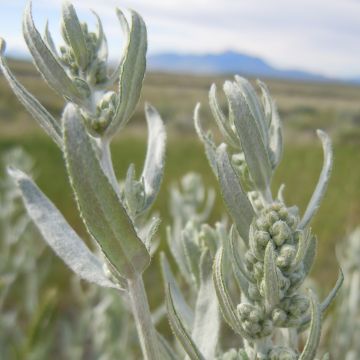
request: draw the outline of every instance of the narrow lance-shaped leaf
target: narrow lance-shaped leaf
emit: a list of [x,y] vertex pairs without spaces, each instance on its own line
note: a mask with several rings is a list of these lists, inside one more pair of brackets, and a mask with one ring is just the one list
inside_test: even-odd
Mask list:
[[66,221],[60,212],[52,203],[41,191],[29,177],[19,170],[14,169],[10,169],[9,173],[16,181],[21,191],[25,206],[29,215],[36,225],[44,239],[53,250],[65,263],[71,270],[81,278],[88,281],[104,287],[109,287],[118,288],[118,286],[109,280],[104,273],[103,269],[103,265],[98,258],[93,255],[84,243]]
[[58,123],[48,111],[41,105],[39,101],[30,94],[18,81],[9,69],[6,61],[3,54],[4,54],[6,44],[4,40],[0,38],[0,67],[5,77],[15,94],[19,100],[39,124],[55,142],[61,149],[62,145],[62,137],[60,125]]
[[64,130],[65,158],[71,184],[74,190],[77,202],[84,221],[89,232],[97,242],[110,263],[123,277],[132,278],[136,273],[140,273],[149,265],[150,257],[145,245],[138,237],[133,225],[120,200],[104,172],[80,117],[78,109],[73,104],[68,104],[63,115]]
[[252,179],[259,190],[266,190],[269,186],[272,174],[272,170],[267,149],[261,136],[260,131],[256,123],[253,115],[246,100],[238,87],[231,82],[227,81],[224,86],[225,93],[228,99],[230,116],[233,120],[245,157]]
[[208,249],[201,254],[200,263],[200,286],[196,302],[194,326],[192,332],[192,338],[205,358],[206,359],[214,359],[219,337],[220,323],[219,308],[215,290],[212,278],[212,259]]
[[96,32],[97,38],[98,39],[96,47],[98,52],[97,53],[97,57],[103,61],[106,61],[108,57],[108,48],[106,36],[103,30],[103,28],[101,20],[98,14],[94,11],[92,11],[92,12],[96,18],[97,22],[97,28]]
[[[126,125],[127,122],[134,112],[139,99],[146,66],[147,36],[146,27],[142,17],[134,11],[130,10],[132,19],[131,23],[130,32],[128,38],[128,42],[122,62],[120,71],[119,86],[119,98],[114,117],[106,131],[106,136],[111,136],[117,131]],[[123,15],[119,9],[116,10],[120,19],[123,19]]]
[[232,226],[230,231],[230,235],[224,238],[226,239],[224,244],[225,250],[229,257],[236,280],[242,292],[248,297],[248,288],[249,282],[253,282],[253,279],[252,279],[244,266],[239,254],[239,250],[237,244],[237,236],[234,226]]
[[162,273],[165,284],[165,289],[168,284],[171,286],[172,292],[173,301],[175,302],[175,306],[180,316],[185,324],[186,328],[191,329],[193,324],[194,318],[194,314],[192,310],[189,306],[184,298],[178,285],[172,272],[169,264],[165,254],[161,252],[161,263]]
[[162,120],[156,109],[149,104],[145,104],[145,111],[148,128],[148,141],[147,152],[142,177],[144,181],[145,191],[146,198],[143,211],[147,210],[153,203],[159,191],[163,175],[165,159],[166,131]]
[[[342,270],[340,269],[339,271],[338,278],[335,285],[331,291],[329,293],[325,299],[320,305],[321,313],[323,313],[326,311],[333,301],[338,293],[338,292],[342,285],[344,280],[344,276]],[[301,326],[299,330],[300,331],[302,331],[306,329],[311,319],[310,315],[306,315],[302,320],[301,322]]]
[[66,34],[66,37],[72,49],[77,63],[81,69],[85,70],[88,64],[89,57],[86,43],[82,29],[78,18],[75,10],[72,4],[65,0],[62,7],[62,25],[64,30]]
[[121,28],[125,38],[125,43],[122,50],[121,60],[109,78],[109,81],[112,85],[115,81],[117,81],[120,74],[122,65],[125,59],[127,54],[126,51],[127,45],[128,47],[130,32],[130,28],[127,20],[123,12],[119,9],[117,9],[117,16],[121,26]]
[[53,52],[54,56],[57,56],[57,52],[54,41],[53,40],[52,36],[49,30],[49,22],[47,21],[45,26],[44,37],[44,41],[50,50]]
[[240,335],[247,340],[252,341],[252,338],[246,333],[242,327],[241,322],[237,314],[235,307],[227,289],[225,282],[223,271],[223,257],[224,251],[222,247],[221,247],[216,254],[213,266],[213,279],[216,292],[220,307],[221,312],[225,320],[228,324],[236,333]]
[[199,114],[200,108],[200,103],[197,103],[197,104],[194,111],[194,123],[196,132],[200,139],[203,143],[205,147],[205,152],[211,168],[213,171],[216,177],[218,177],[216,161],[216,146],[213,140],[212,139],[211,132],[206,134],[201,125]]
[[23,34],[27,45],[32,55],[35,65],[50,87],[61,95],[78,103],[83,102],[83,97],[73,82],[68,76],[63,68],[46,44],[39,33],[34,24],[31,11],[31,2],[29,2],[25,10],[23,20]]
[[232,218],[236,225],[239,234],[244,240],[247,245],[248,243],[250,225],[255,214],[252,206],[246,194],[243,190],[236,174],[231,165],[226,149],[226,145],[222,144],[218,149],[217,154],[217,160],[218,172],[222,196],[223,196],[226,205]]
[[265,304],[266,308],[268,312],[272,310],[280,301],[280,288],[277,270],[277,267],[275,261],[275,256],[274,247],[271,240],[269,241],[266,248],[265,252],[264,261],[264,282]]
[[278,165],[281,159],[282,155],[283,148],[282,129],[280,118],[277,108],[276,104],[271,97],[267,85],[258,79],[257,82],[262,92],[264,107],[265,114],[267,122],[266,124],[269,128],[269,136],[270,134],[269,142],[269,146],[272,153],[271,161],[274,169]]
[[320,306],[316,297],[310,290],[311,314],[311,322],[310,329],[306,343],[304,348],[298,360],[312,360],[315,358],[317,349],[319,344],[321,332],[321,313]]
[[191,338],[188,332],[184,326],[180,317],[174,305],[172,295],[172,290],[170,285],[168,284],[166,294],[166,300],[168,316],[169,322],[173,332],[183,347],[185,351],[191,360],[205,360],[205,357],[201,353]]
[[321,140],[324,154],[324,161],[322,170],[317,185],[309,203],[302,219],[298,227],[304,229],[308,225],[318,209],[326,191],[327,187],[330,177],[332,168],[333,160],[332,146],[331,141],[329,137],[326,133],[321,130],[317,130],[317,134],[320,139]]
[[261,107],[261,104],[254,88],[250,82],[246,79],[238,75],[235,75],[236,84],[239,89],[243,95],[249,107],[249,109],[252,114],[256,124],[260,132],[260,134],[265,146],[268,146],[269,141],[267,125],[265,119],[265,115]]
[[209,93],[209,104],[214,118],[218,126],[220,131],[223,135],[227,143],[233,147],[238,149],[240,148],[239,144],[239,140],[236,136],[231,128],[229,119],[226,118],[218,102],[216,95],[216,85],[212,83]]

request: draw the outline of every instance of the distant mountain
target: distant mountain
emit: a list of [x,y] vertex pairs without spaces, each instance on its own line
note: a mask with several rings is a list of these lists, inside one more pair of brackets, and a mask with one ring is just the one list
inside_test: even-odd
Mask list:
[[182,55],[174,53],[164,53],[150,56],[148,59],[148,69],[169,72],[186,73],[209,74],[238,73],[243,75],[274,78],[298,80],[309,81],[326,81],[331,80],[321,75],[297,70],[287,70],[275,68],[260,58],[231,51],[218,54],[212,54],[196,55],[190,54]]

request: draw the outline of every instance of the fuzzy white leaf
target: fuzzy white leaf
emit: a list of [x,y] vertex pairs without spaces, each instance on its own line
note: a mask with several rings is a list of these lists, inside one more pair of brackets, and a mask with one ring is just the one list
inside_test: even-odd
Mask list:
[[226,118],[218,102],[216,95],[216,85],[212,83],[209,93],[209,104],[214,118],[218,126],[220,131],[223,135],[227,143],[238,150],[239,146],[239,140],[236,136],[231,128],[229,119]]
[[199,114],[200,108],[200,103],[197,103],[197,104],[194,111],[194,123],[196,132],[200,139],[203,143],[205,147],[205,152],[211,168],[213,171],[216,177],[218,177],[216,161],[216,146],[213,140],[212,141],[212,136],[210,132],[206,134],[201,125]]
[[103,270],[103,265],[98,258],[93,255],[84,243],[66,221],[59,211],[28,176],[19,170],[15,169],[10,169],[9,173],[16,181],[21,191],[25,206],[29,215],[38,228],[44,239],[53,250],[65,263],[73,272],[83,279],[101,286],[105,287],[120,288],[107,278]]
[[266,248],[265,252],[264,261],[264,280],[265,284],[264,288],[265,296],[265,305],[268,312],[269,312],[279,303],[280,299],[280,286],[277,271],[277,267],[275,263],[275,256],[274,247],[272,241],[269,241]]
[[324,161],[322,170],[317,185],[309,203],[302,219],[299,225],[299,228],[304,229],[310,222],[313,217],[317,211],[323,198],[325,194],[332,170],[333,158],[331,139],[326,133],[321,130],[317,130],[317,134],[320,139],[321,140],[324,154]]
[[187,303],[185,299],[182,294],[182,293],[172,272],[169,264],[165,254],[161,252],[161,266],[163,277],[165,284],[165,289],[168,284],[171,286],[172,292],[173,300],[181,318],[182,318],[186,328],[191,329],[193,328],[194,317],[194,313]]
[[148,134],[147,151],[142,177],[144,181],[145,193],[146,196],[144,208],[141,210],[143,211],[147,210],[153,203],[159,191],[163,175],[165,159],[166,131],[162,120],[156,109],[149,104],[145,104],[145,111],[148,128]]
[[218,172],[221,190],[222,195],[229,212],[237,228],[238,232],[243,239],[248,244],[250,225],[255,214],[252,206],[246,194],[242,188],[239,180],[230,162],[226,149],[226,145],[222,144],[218,149],[217,154],[217,160]]
[[150,256],[144,244],[139,238],[129,217],[113,187],[104,173],[91,141],[82,122],[78,109],[72,104],[68,104],[63,115],[64,133],[64,149],[67,168],[71,182],[82,217],[89,232],[94,238],[113,267],[124,277],[131,278],[136,274],[143,272],[150,262]]
[[265,114],[261,106],[259,99],[255,90],[251,83],[246,79],[237,75],[235,77],[236,84],[241,92],[247,103],[250,111],[254,118],[255,122],[258,127],[261,137],[265,146],[267,147],[269,142],[267,124],[265,120]]
[[39,124],[54,141],[61,149],[62,145],[62,138],[61,129],[59,124],[47,110],[41,105],[39,101],[30,94],[18,81],[12,73],[8,67],[7,63],[3,55],[5,48],[5,41],[0,38],[0,67],[5,77],[15,94],[19,100]]
[[228,324],[236,333],[240,335],[247,340],[252,341],[251,337],[249,337],[242,327],[241,322],[238,316],[233,302],[227,289],[223,273],[223,259],[224,251],[222,246],[218,251],[215,257],[213,268],[213,279],[216,292],[220,307],[221,312],[225,320]]
[[170,285],[168,285],[166,293],[166,301],[167,307],[168,317],[172,330],[179,341],[183,347],[185,351],[191,360],[205,360],[205,357],[201,353],[191,338],[187,330],[184,326],[180,317],[174,305],[172,294],[172,289]]
[[[141,16],[134,11],[130,10],[132,20],[127,45],[121,66],[119,81],[119,99],[115,114],[113,119],[106,131],[106,136],[112,136],[117,131],[124,127],[134,112],[139,99],[146,66],[147,36],[146,26]],[[120,10],[117,8],[117,12],[120,19],[124,18]]]
[[312,360],[315,358],[318,345],[319,345],[321,332],[321,312],[319,303],[316,296],[310,290],[311,314],[311,322],[310,329],[306,343],[304,348],[298,360]]
[[214,359],[219,337],[220,325],[219,308],[216,293],[212,279],[212,259],[208,250],[202,253],[200,260],[200,285],[196,302],[194,326],[192,332],[192,338],[203,355],[207,359]]
[[252,179],[259,190],[266,190],[269,186],[272,174],[272,169],[267,148],[261,135],[259,128],[249,107],[249,104],[237,86],[227,80],[224,85],[224,90],[228,99],[230,116],[233,120],[245,157]]
[[75,10],[72,4],[64,0],[62,8],[62,25],[66,34],[66,38],[67,38],[72,49],[77,63],[81,69],[85,70],[88,64],[89,57],[86,43],[82,29],[78,18]]

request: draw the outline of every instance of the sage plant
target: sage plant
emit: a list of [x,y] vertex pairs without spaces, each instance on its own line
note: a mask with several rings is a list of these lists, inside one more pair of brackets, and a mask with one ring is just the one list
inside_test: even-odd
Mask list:
[[[320,178],[305,213],[301,216],[297,207],[286,205],[283,195],[283,185],[274,199],[271,190],[271,179],[281,159],[282,151],[282,131],[278,112],[265,84],[258,82],[262,95],[260,99],[252,85],[246,79],[236,76],[234,81],[226,81],[223,88],[228,104],[228,116],[223,112],[217,98],[215,84],[211,88],[209,94],[210,107],[225,142],[217,146],[211,133],[203,130],[199,117],[199,104],[195,111],[195,126],[198,134],[203,143],[211,167],[219,182],[223,199],[233,222],[228,235],[224,240],[216,254],[213,267],[213,279],[222,315],[234,332],[242,337],[244,344],[243,349],[232,349],[227,352],[218,354],[218,359],[294,359],[309,360],[315,358],[321,332],[321,318],[344,280],[341,272],[334,288],[321,304],[311,289],[305,294],[300,288],[309,273],[315,258],[317,239],[311,232],[310,223],[318,208],[326,190],[332,166],[332,152],[330,138],[321,130],[316,131],[324,149],[324,163]],[[216,353],[213,342],[204,347],[190,334],[181,317],[180,311],[181,299],[170,284],[167,294],[170,324],[190,359],[207,359],[205,353],[210,346],[213,350],[213,358]],[[234,303],[228,284],[227,263],[230,263],[241,293]],[[310,326],[308,338],[302,351],[299,347],[298,334]]]
[[[164,164],[165,136],[164,126],[159,114],[151,105],[146,104],[145,111],[149,132],[147,153],[143,170],[140,177],[136,178],[133,165],[129,168],[124,187],[120,187],[114,172],[111,158],[110,143],[114,135],[126,125],[134,111],[139,99],[146,63],[147,37],[145,23],[135,11],[129,10],[130,22],[118,8],[116,13],[125,36],[123,55],[118,67],[112,73],[108,66],[107,42],[99,17],[94,13],[97,23],[97,31],[91,32],[86,24],[80,22],[73,6],[68,2],[63,3],[61,26],[63,45],[57,49],[46,26],[43,38],[36,28],[32,16],[31,5],[29,1],[23,15],[23,35],[37,69],[49,86],[65,99],[65,107],[60,121],[54,118],[15,78],[8,67],[4,56],[5,42],[1,40],[1,57],[0,65],[4,75],[17,97],[53,140],[63,153],[67,172],[82,219],[91,238],[99,248],[100,256],[91,251],[70,226],[59,211],[26,174],[16,168],[10,168],[9,172],[16,181],[21,191],[27,211],[46,241],[59,257],[81,278],[101,286],[115,289],[120,294],[129,297],[144,359],[161,359],[164,346],[160,346],[158,335],[152,322],[149,306],[141,274],[150,265],[150,252],[153,236],[160,221],[156,218],[144,224],[139,217],[145,217],[156,197],[160,186]],[[108,90],[117,80],[119,84],[118,93]]]

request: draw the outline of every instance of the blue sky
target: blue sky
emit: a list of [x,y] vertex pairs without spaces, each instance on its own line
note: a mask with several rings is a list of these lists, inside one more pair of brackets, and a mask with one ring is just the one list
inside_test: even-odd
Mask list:
[[[360,0],[303,0],[299,1],[283,0],[122,0],[73,0],[80,18],[95,23],[88,8],[95,10],[101,17],[108,37],[111,56],[112,60],[118,58],[121,51],[121,31],[113,9],[117,6],[124,8],[133,8],[142,14],[148,26],[150,53],[168,52],[191,53],[215,53],[227,50],[233,50],[261,57],[273,65],[282,68],[293,68],[320,73],[328,76],[345,78],[355,76],[360,77]],[[0,0],[0,36],[6,39],[9,54],[25,54],[26,50],[21,32],[21,18],[25,0]],[[59,24],[61,0],[33,0],[34,20],[42,33],[47,18],[50,24],[50,29],[56,41],[60,41],[59,32]]]

